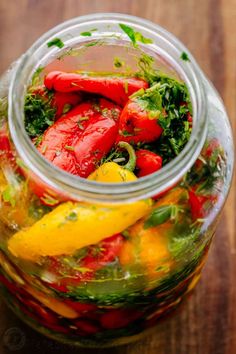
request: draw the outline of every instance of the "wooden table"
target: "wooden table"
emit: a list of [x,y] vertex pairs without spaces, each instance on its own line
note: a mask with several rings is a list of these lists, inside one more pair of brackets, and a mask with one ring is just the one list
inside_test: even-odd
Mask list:
[[[29,47],[41,34],[57,24],[72,17],[95,12],[117,12],[126,13],[146,18],[166,28],[182,40],[192,52],[203,69],[216,86],[223,98],[229,113],[234,130],[236,136],[236,66],[235,62],[236,48],[235,34],[236,28],[236,11],[235,0],[115,0],[0,0],[0,73],[6,69],[8,65]],[[235,221],[236,197],[235,181],[223,213],[202,279],[192,297],[178,313],[164,322],[159,330],[147,338],[135,344],[107,350],[87,350],[69,349],[71,353],[158,354],[236,354],[236,225]],[[0,308],[0,353],[5,354],[10,354],[14,352],[21,354],[38,354],[65,353],[68,348],[45,338],[35,332],[23,324],[1,303]]]

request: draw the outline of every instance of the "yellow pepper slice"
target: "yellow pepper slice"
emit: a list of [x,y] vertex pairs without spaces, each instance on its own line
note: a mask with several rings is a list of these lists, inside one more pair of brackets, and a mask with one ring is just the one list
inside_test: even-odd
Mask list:
[[[148,213],[151,207],[151,199],[120,205],[94,205],[86,203],[82,203],[67,202],[60,205],[52,211],[44,216],[29,228],[18,232],[8,241],[8,249],[14,256],[29,260],[34,261],[43,256],[55,256],[63,254],[70,254],[83,247],[100,242],[103,239],[123,231]],[[131,172],[125,171],[127,179],[136,179],[135,175]],[[95,172],[97,174],[96,180],[103,181],[100,168]],[[124,170],[118,165],[114,163],[120,168],[115,167],[116,172],[120,169]],[[123,175],[119,175],[121,183],[123,179]],[[113,163],[109,163],[109,167],[114,167]],[[111,178],[112,171],[108,169]],[[118,174],[114,176],[118,179]]]

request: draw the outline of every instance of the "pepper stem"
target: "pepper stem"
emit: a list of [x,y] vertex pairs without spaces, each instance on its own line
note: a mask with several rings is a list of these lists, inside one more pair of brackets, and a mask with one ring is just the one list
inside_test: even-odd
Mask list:
[[117,145],[121,148],[126,149],[129,155],[129,159],[127,163],[123,166],[122,166],[123,168],[128,170],[132,172],[134,171],[136,164],[136,156],[134,148],[128,143],[123,141],[120,141]]

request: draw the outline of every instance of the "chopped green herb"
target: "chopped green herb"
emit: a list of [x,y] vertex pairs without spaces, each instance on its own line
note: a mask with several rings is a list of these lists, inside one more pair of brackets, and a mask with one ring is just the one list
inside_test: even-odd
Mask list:
[[71,212],[66,218],[66,220],[71,221],[77,221],[78,220],[78,216],[75,212]]
[[[183,185],[188,188],[191,188],[191,186],[197,186],[196,192],[202,194],[206,195],[210,194],[217,192],[217,188],[221,188],[224,178],[226,165],[225,160],[226,159],[225,154],[221,146],[219,145],[214,146],[214,142],[215,141],[211,140],[206,143],[201,156],[197,159],[201,161],[199,164],[199,161],[195,164],[193,166],[187,174],[183,182]],[[210,145],[213,144],[213,147]]]
[[182,52],[180,58],[185,61],[190,61],[190,60],[187,53],[186,52]]
[[151,116],[155,114],[158,119],[157,124],[161,126],[163,130],[161,137],[158,139],[158,143],[153,143],[140,145],[141,148],[148,149],[160,155],[163,159],[163,166],[179,154],[187,143],[190,137],[192,128],[188,121],[189,114],[191,114],[191,104],[188,90],[185,84],[160,72],[153,67],[154,62],[152,57],[145,54],[140,57],[138,64],[140,69],[136,76],[149,82],[151,86],[150,88],[146,90],[146,94],[137,92],[131,97],[137,97],[146,109],[151,110]]
[[56,109],[51,107],[51,102],[52,96],[49,94],[47,94],[47,98],[37,93],[31,92],[26,95],[24,108],[25,118],[25,128],[27,132],[30,137],[37,137],[41,135],[46,129],[54,123]]
[[64,147],[66,150],[73,151],[75,150],[74,146],[65,145]]
[[95,28],[93,29],[92,29],[89,31],[81,32],[80,35],[83,36],[92,36],[92,32],[97,31],[97,29]]
[[153,40],[149,38],[144,37],[140,32],[135,32],[135,37],[137,42],[138,41],[142,43],[147,44],[153,43]]
[[16,204],[16,191],[14,187],[12,185],[8,185],[3,191],[2,193],[3,201],[11,204],[11,205],[13,208]]
[[41,77],[41,74],[44,69],[45,68],[41,66],[37,68],[32,77],[32,86],[38,86],[41,82],[42,81],[40,75]]
[[120,23],[119,25],[121,29],[125,32],[130,39],[133,44],[134,47],[137,47],[137,42],[140,42],[146,44],[154,42],[151,39],[147,38],[144,37],[140,32],[136,32],[129,26]]
[[53,206],[57,205],[59,201],[55,198],[46,193],[45,193],[43,198],[40,199],[45,203],[45,204],[49,206]]
[[2,97],[4,98],[0,98],[0,118],[4,118],[2,119],[1,120],[1,124],[3,119],[4,122],[5,120],[5,119],[7,116],[8,106],[8,102],[7,97]]
[[62,114],[67,114],[65,113],[69,112],[72,107],[70,104],[65,104],[63,108]]
[[47,150],[48,146],[49,145],[45,144],[42,149],[42,154],[45,154],[46,150]]
[[33,142],[36,147],[38,147],[42,141],[43,135],[39,135]]
[[128,90],[128,80],[125,80],[124,83],[124,90],[127,95],[129,91]]
[[148,228],[157,226],[162,224],[169,220],[176,222],[178,221],[179,217],[179,213],[183,212],[184,210],[183,208],[178,205],[170,204],[172,205],[165,205],[155,208],[147,219],[144,224],[144,228],[146,229]]
[[119,68],[123,67],[124,65],[124,60],[123,62],[120,58],[116,57],[114,59],[114,67]]
[[95,40],[97,41],[92,41],[83,45],[86,47],[89,47],[98,45],[102,45],[103,43],[103,41],[99,40]]
[[41,219],[43,216],[52,210],[52,207],[44,205],[43,205],[39,199],[37,199],[33,201],[29,208],[29,210],[28,212],[30,217],[31,217],[37,220]]
[[80,35],[83,36],[90,36],[93,34],[90,32],[81,32]]
[[21,159],[17,158],[16,160],[16,164],[21,168],[25,170],[28,170],[28,168],[25,164]]
[[131,239],[130,238],[130,234],[128,230],[124,230],[122,233],[122,236],[127,240]]
[[64,46],[64,44],[60,38],[55,38],[53,39],[47,43],[47,45],[49,48],[53,46],[57,46],[59,48],[63,48]]
[[128,131],[125,130],[121,131],[120,129],[119,134],[120,135],[121,135],[125,137],[130,136],[134,135],[133,134],[128,132]]
[[165,222],[170,219],[172,207],[172,205],[165,205],[154,209],[150,215],[147,219],[144,224],[144,228],[146,229],[152,227],[154,227],[164,223]]

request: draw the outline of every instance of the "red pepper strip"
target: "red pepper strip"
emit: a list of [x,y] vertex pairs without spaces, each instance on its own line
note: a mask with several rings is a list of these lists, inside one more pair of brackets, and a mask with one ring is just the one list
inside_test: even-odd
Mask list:
[[98,162],[109,152],[113,145],[115,141],[116,137],[118,133],[118,124],[112,118],[104,117],[99,114],[91,119],[91,124],[87,128],[75,145],[74,153],[76,157],[76,170],[78,175],[85,178],[89,176],[96,168]]
[[53,89],[60,92],[64,92],[83,91],[91,93],[99,94],[105,97],[110,99],[115,102],[119,105],[124,106],[128,100],[128,97],[137,91],[143,88],[144,89],[148,87],[148,83],[143,80],[135,78],[129,78],[106,76],[98,77],[100,76],[91,76],[83,74],[69,73],[61,72],[61,74],[50,72],[45,78],[44,82],[45,86],[49,89]]
[[10,161],[14,160],[14,156],[12,150],[9,138],[9,134],[8,130],[7,123],[4,123],[0,129],[0,158],[3,159],[12,160]]
[[54,81],[56,78],[58,76],[62,74],[62,71],[52,71],[50,72],[45,76],[44,81],[45,86],[50,90],[52,90],[54,85]]
[[[77,93],[71,93],[53,92],[52,95],[51,101],[50,103],[51,107],[56,109],[55,118],[58,119],[63,113],[67,113],[64,111],[67,110],[67,112],[72,108],[76,106],[77,104],[81,102],[81,96]],[[35,88],[32,93],[33,94],[38,95],[42,98],[46,100],[49,100],[48,93],[45,87],[41,86],[36,88]]]
[[156,117],[153,119],[149,117],[149,112],[141,107],[137,101],[133,100],[129,100],[124,108],[120,117],[119,126],[119,134],[117,138],[116,142],[123,141],[136,144],[139,142],[150,142],[154,141],[159,138],[162,132],[162,128],[158,125]]
[[116,329],[128,326],[130,323],[140,318],[144,314],[140,311],[135,309],[124,309],[120,308],[122,309],[114,309],[107,312],[101,316],[101,324],[103,328],[108,329]]
[[[105,239],[96,245],[92,246],[88,249],[88,253],[80,262],[79,266],[77,267],[88,268],[87,272],[74,271],[72,267],[71,272],[67,277],[66,275],[62,278],[56,283],[50,283],[50,287],[62,292],[68,292],[68,287],[78,286],[79,282],[92,280],[95,272],[114,260],[119,254],[124,242],[124,238],[121,234],[117,234]],[[61,267],[63,270],[63,266],[58,258],[52,257],[51,256],[50,261],[49,271],[55,274],[60,276],[61,272]],[[66,299],[66,303],[72,306],[76,311],[81,312],[86,311],[90,311],[96,308],[96,305],[82,304],[73,302],[69,302]]]
[[136,168],[138,168],[138,177],[142,177],[148,175],[157,171],[162,167],[162,157],[148,150],[142,149],[137,151],[136,152],[136,158],[137,156],[136,164]]
[[121,234],[117,234],[105,239],[98,244],[97,247],[91,247],[88,253],[85,257],[82,262],[83,267],[85,267],[96,271],[104,266],[108,263],[113,261],[120,252],[124,242],[124,238]]
[[217,138],[214,138],[209,141],[207,146],[204,150],[202,154],[204,154],[202,155],[208,158],[211,158],[212,155],[215,151],[220,149],[221,148],[220,143]]
[[191,213],[193,220],[204,218],[210,211],[212,207],[217,201],[217,195],[203,195],[197,194],[196,190],[192,188],[192,189],[189,190],[189,202],[191,209]]
[[[88,335],[92,335],[97,333],[97,332],[101,331],[101,330],[97,324],[96,322],[87,319],[83,319],[83,318],[75,321],[74,324],[77,328],[78,326],[79,334],[80,335],[84,335],[84,336]],[[82,330],[82,334],[81,332]]]
[[205,217],[205,214],[204,205],[209,199],[208,197],[200,195],[197,195],[195,191],[192,189],[193,190],[189,190],[189,201],[191,209],[191,213],[193,220],[199,219]]
[[104,99],[100,99],[98,104],[86,103],[81,104],[64,116],[59,119],[55,124],[46,130],[41,143],[38,148],[41,153],[56,166],[71,173],[85,178],[96,169],[97,162],[109,152],[116,139],[118,128],[118,124],[117,119],[121,111],[119,107]]

